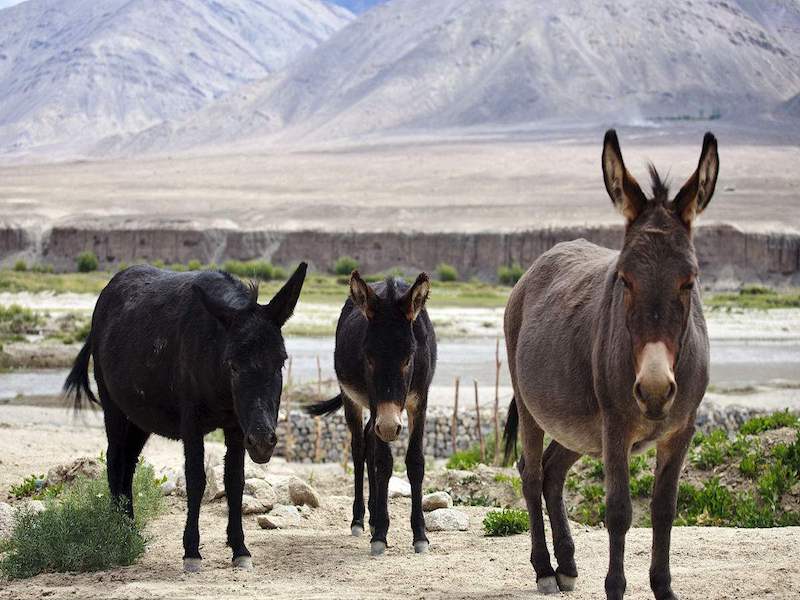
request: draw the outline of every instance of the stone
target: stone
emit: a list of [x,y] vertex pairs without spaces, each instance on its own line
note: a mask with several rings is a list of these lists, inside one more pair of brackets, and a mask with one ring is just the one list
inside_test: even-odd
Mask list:
[[45,503],[40,500],[28,500],[23,506],[22,510],[28,511],[37,514],[44,512],[46,509]]
[[257,522],[260,527],[264,529],[282,529],[301,526],[302,522],[302,518],[300,512],[296,506],[290,505],[276,505],[268,515],[262,515],[258,517]]
[[13,531],[15,520],[15,509],[9,504],[4,502],[0,502],[0,540],[9,537]]
[[[183,485],[183,475],[182,473],[170,468],[163,468],[158,470],[158,476],[165,479],[160,486],[162,494],[166,496],[181,492],[181,485]],[[183,489],[182,493],[185,493],[185,489]]]
[[271,485],[263,479],[251,478],[245,480],[244,489],[244,493],[253,497],[260,501],[269,510],[277,503],[277,496]]
[[82,457],[76,459],[69,463],[60,464],[53,467],[48,471],[47,478],[47,485],[51,486],[59,484],[70,483],[80,476],[92,479],[98,478],[102,474],[104,466],[97,459],[88,457]]
[[223,496],[224,494],[224,488],[222,485],[222,480],[218,479],[214,467],[208,466],[205,471],[206,477],[206,485],[202,500],[203,503],[211,502]]
[[298,478],[292,478],[288,484],[289,497],[294,505],[307,505],[313,508],[319,508],[321,501],[319,494],[314,488],[304,481]]
[[469,527],[469,518],[465,513],[451,508],[441,508],[424,514],[426,531],[466,531]]
[[242,499],[242,515],[258,514],[262,514],[267,512],[271,506],[269,507],[260,500],[247,494],[243,494]]
[[388,485],[388,494],[390,498],[407,497],[411,497],[411,487],[408,482],[395,476],[391,476]]
[[423,511],[428,512],[438,509],[447,508],[452,508],[453,502],[451,495],[444,491],[439,491],[424,495],[422,499],[422,505]]

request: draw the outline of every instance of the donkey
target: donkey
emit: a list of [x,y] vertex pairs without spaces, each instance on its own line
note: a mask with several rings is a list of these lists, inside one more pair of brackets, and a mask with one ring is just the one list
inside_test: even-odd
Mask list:
[[[627,222],[621,253],[580,240],[559,244],[539,257],[513,289],[505,312],[504,327],[514,394],[506,424],[506,455],[513,453],[519,429],[523,452],[518,464],[529,514],[532,543],[531,559],[540,593],[574,589],[577,576],[573,544],[562,496],[566,473],[582,454],[603,457],[607,505],[605,521],[610,540],[610,560],[604,589],[608,598],[621,599],[626,588],[623,563],[625,539],[632,518],[629,479],[629,457],[655,444],[658,454],[651,508],[653,537],[650,585],[657,599],[674,599],[669,564],[670,535],[676,508],[678,477],[694,431],[695,414],[708,384],[709,346],[698,284],[698,263],[691,238],[694,219],[707,207],[715,188],[719,166],[716,138],[706,133],[697,170],[670,202],[667,187],[650,164],[653,197],[648,199],[624,165],[616,132],[610,129],[605,136],[602,165],[606,191]],[[542,494],[550,517],[557,570],[552,568],[546,543],[542,511]],[[545,432],[554,439],[542,453]]]
[[244,541],[241,516],[244,481],[244,454],[245,448],[254,462],[268,463],[277,441],[276,426],[282,387],[282,369],[286,356],[281,329],[294,311],[305,277],[307,265],[302,262],[288,281],[267,305],[257,305],[258,289],[253,283],[248,287],[225,272],[177,273],[139,265],[116,274],[98,297],[89,335],[65,383],[65,393],[74,395],[76,409],[81,408],[81,392],[97,403],[89,385],[88,367],[90,356],[94,361],[94,371],[108,439],[107,466],[110,493],[133,518],[132,479],[139,455],[151,433],[183,441],[188,512],[184,535],[184,571],[197,572],[201,567],[198,518],[206,483],[203,436],[216,428],[223,428],[226,447],[224,481],[228,507],[227,541],[233,552],[233,567],[250,569],[253,561]]
[[[391,277],[370,287],[355,270],[350,278],[350,294],[342,310],[337,326],[334,362],[341,393],[332,399],[308,407],[307,412],[316,415],[332,414],[344,405],[346,419],[351,433],[355,483],[355,493],[351,534],[358,537],[363,533],[365,508],[363,494],[364,461],[366,457],[369,488],[369,522],[371,533],[371,555],[382,555],[386,549],[389,524],[388,503],[388,485],[393,469],[393,458],[389,443],[396,440],[402,431],[401,412],[406,409],[410,433],[405,462],[412,490],[411,524],[415,553],[425,553],[429,547],[422,508],[422,485],[424,474],[423,440],[429,387],[433,378],[437,357],[435,333],[425,307],[430,289],[429,275],[421,273],[412,286]],[[369,410],[369,419],[364,427],[363,409]]]

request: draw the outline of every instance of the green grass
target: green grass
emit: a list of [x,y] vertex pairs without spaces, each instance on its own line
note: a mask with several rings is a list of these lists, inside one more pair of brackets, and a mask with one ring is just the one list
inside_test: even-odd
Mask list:
[[505,509],[490,511],[484,519],[483,525],[486,536],[508,536],[523,533],[529,530],[529,517],[527,512],[523,510],[506,508]]
[[800,308],[800,290],[784,291],[780,292],[767,287],[755,285],[744,286],[739,292],[714,294],[703,300],[712,309],[732,309],[737,308],[760,309],[764,310],[776,308]]
[[516,475],[508,475],[503,473],[499,473],[495,475],[494,480],[499,483],[505,483],[509,484],[512,488],[514,492],[517,497],[522,497],[522,482],[520,477]]
[[697,433],[693,441],[694,448],[690,452],[689,457],[690,463],[700,469],[709,470],[722,464],[728,456],[731,443],[726,432],[722,430],[716,430],[707,435],[701,433]]
[[15,304],[8,306],[0,305],[0,340],[13,340],[22,339],[24,335],[34,334],[38,333],[40,327],[43,323],[44,319],[39,313]]
[[745,434],[755,434],[784,427],[792,427],[796,428],[800,427],[800,417],[786,410],[785,411],[777,412],[764,416],[754,417],[740,427],[740,433]]
[[[466,450],[454,452],[448,459],[445,468],[457,470],[469,470],[473,469],[482,462],[481,459],[480,444],[475,444]],[[491,464],[493,460],[495,451],[495,441],[493,435],[489,435],[484,438],[485,448],[485,464]]]
[[28,578],[43,572],[84,572],[106,569],[113,566],[133,564],[144,552],[146,540],[142,532],[143,526],[161,510],[162,498],[160,488],[161,481],[155,478],[152,467],[140,461],[133,481],[135,521],[131,521],[110,498],[106,478],[94,479],[79,478],[56,498],[48,499],[43,513],[23,512],[18,514],[11,537],[0,544],[0,552],[4,552],[0,565],[0,572],[8,578]]

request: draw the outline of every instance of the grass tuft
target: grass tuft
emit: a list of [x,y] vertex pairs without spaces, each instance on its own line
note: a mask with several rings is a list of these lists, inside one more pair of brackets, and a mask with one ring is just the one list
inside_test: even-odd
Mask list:
[[484,519],[483,525],[486,536],[508,536],[525,532],[529,530],[529,517],[527,511],[507,508],[505,509],[490,511]]

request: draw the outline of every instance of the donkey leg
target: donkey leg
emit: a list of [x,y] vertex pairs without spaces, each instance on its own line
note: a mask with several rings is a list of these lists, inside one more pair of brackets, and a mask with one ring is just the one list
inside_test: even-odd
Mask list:
[[544,454],[543,461],[544,474],[543,481],[543,491],[552,531],[554,552],[558,565],[556,572],[558,586],[563,591],[570,591],[574,589],[578,573],[574,558],[575,547],[571,534],[569,522],[563,499],[563,489],[567,473],[581,455],[567,449],[554,440],[549,445]]
[[252,565],[251,555],[245,544],[242,522],[242,499],[244,484],[244,457],[245,453],[242,430],[238,426],[224,429],[226,452],[224,460],[224,473],[223,477],[228,510],[227,541],[232,550],[232,563],[235,568],[251,569]]
[[413,534],[413,545],[416,553],[426,553],[429,548],[429,542],[425,532],[425,524],[422,506],[422,487],[425,469],[425,464],[423,446],[426,406],[427,400],[423,399],[408,412],[410,435],[405,462],[408,476],[411,486],[412,510],[411,515],[411,526]]
[[199,551],[199,517],[200,507],[206,484],[206,479],[204,465],[204,448],[202,432],[194,426],[184,432],[183,439],[185,463],[185,474],[187,493],[187,517],[183,539],[184,551],[184,571],[189,572],[199,572],[202,564],[202,558]]
[[369,490],[368,503],[370,534],[374,536],[375,528],[375,518],[377,513],[375,505],[377,499],[376,484],[377,478],[375,470],[375,447],[376,439],[374,431],[374,421],[371,415],[364,429],[364,433],[366,449],[366,460],[368,480],[368,492]]
[[549,594],[560,593],[556,578],[556,574],[551,565],[550,558],[546,543],[542,507],[543,480],[542,457],[544,432],[537,424],[523,403],[518,402],[522,455],[518,467],[522,481],[522,488],[529,514],[532,547],[531,552],[531,562],[536,574],[537,588],[540,593]]
[[364,532],[364,519],[365,511],[363,486],[364,482],[365,445],[363,426],[363,415],[362,408],[348,400],[344,400],[344,406],[346,419],[351,435],[351,450],[354,472],[354,489],[353,516],[351,524],[351,535],[358,537]]
[[373,505],[375,510],[374,531],[371,541],[371,554],[374,556],[383,554],[387,546],[387,536],[390,523],[388,508],[388,484],[393,471],[393,457],[389,444],[376,438],[374,445],[375,451],[374,455],[375,469],[375,501]]
[[691,424],[683,430],[660,442],[657,447],[657,463],[651,508],[653,536],[652,559],[650,570],[650,584],[655,596],[659,600],[676,600],[677,596],[672,591],[669,558],[672,525],[676,512],[678,480],[687,451],[694,433],[693,418]]
[[606,525],[609,537],[609,566],[605,582],[606,598],[613,600],[622,600],[626,587],[624,568],[625,537],[632,521],[632,508],[629,484],[629,467],[630,445],[628,441],[628,432],[615,424],[623,419],[611,415],[604,424],[603,439],[603,453],[606,493]]
[[123,462],[124,464],[124,472],[121,489],[121,493],[125,500],[127,513],[133,520],[134,514],[132,484],[139,456],[151,433],[142,430],[129,420],[125,438]]
[[98,382],[98,390],[103,408],[103,414],[108,444],[106,456],[107,477],[111,496],[122,508],[132,514],[130,508],[124,505],[126,499],[123,492],[126,472],[125,453],[126,442],[129,423],[128,419],[118,406],[111,400],[105,387],[102,382]]

